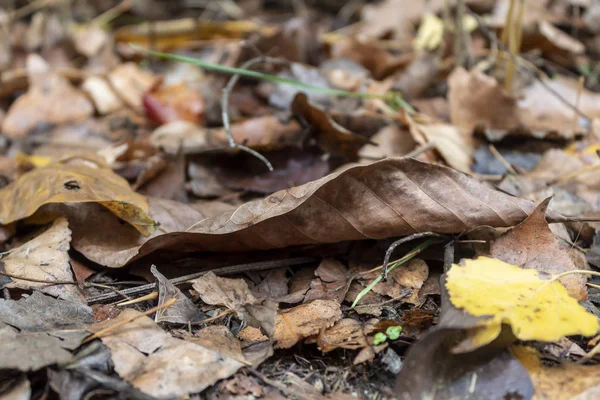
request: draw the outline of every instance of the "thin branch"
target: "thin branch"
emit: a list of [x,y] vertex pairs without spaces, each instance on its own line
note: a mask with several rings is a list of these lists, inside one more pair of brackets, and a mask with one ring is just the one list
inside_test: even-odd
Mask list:
[[[282,267],[287,267],[305,264],[318,261],[319,259],[315,257],[298,257],[288,259],[256,262],[236,265],[213,269],[209,271],[204,271],[175,278],[169,280],[172,284],[177,285],[190,281],[211,272],[217,275],[228,275],[251,271],[264,270]],[[129,296],[152,291],[156,289],[156,283],[151,283],[141,286],[122,290],[121,292]],[[87,298],[88,304],[92,304],[102,302],[114,300],[120,297],[113,293],[109,293]]]
[[[245,146],[236,143],[231,130],[230,121],[228,113],[229,107],[229,99],[231,92],[236,84],[239,80],[241,74],[234,74],[229,81],[223,90],[221,101],[223,125],[225,129],[230,148],[238,149],[246,152],[261,160],[268,167],[269,171],[273,171],[273,166],[265,157],[256,151]],[[287,61],[269,57],[260,56],[247,61],[239,69],[247,70],[257,64],[269,63],[288,64]]]
[[386,252],[383,264],[382,278],[385,280],[387,279],[388,270],[388,266],[390,258],[394,250],[400,245],[413,240],[418,239],[425,237],[437,237],[442,238],[446,236],[437,233],[431,232],[423,232],[421,233],[417,233],[403,238],[396,241],[391,244]]
[[79,282],[75,281],[53,281],[24,277],[4,272],[0,272],[0,275],[10,277],[8,278],[14,279],[32,282],[37,283],[41,283],[51,285],[69,284],[74,285],[79,285]]

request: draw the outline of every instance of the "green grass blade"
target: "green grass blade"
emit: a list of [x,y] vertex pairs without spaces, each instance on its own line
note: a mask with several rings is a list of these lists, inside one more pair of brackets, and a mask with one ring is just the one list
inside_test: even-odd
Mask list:
[[[388,267],[388,273],[397,267],[409,261],[416,256],[422,251],[428,247],[435,242],[439,241],[439,239],[428,239],[416,247],[412,250],[406,255],[395,263]],[[364,289],[358,294],[355,300],[351,306],[351,308],[355,308],[357,304],[367,293],[371,291],[374,286],[382,280],[382,276],[381,274],[376,278]]]
[[193,58],[179,55],[160,52],[144,48],[140,46],[130,43],[130,46],[139,51],[159,57],[171,60],[193,64],[205,69],[230,74],[235,74],[281,84],[285,84],[310,91],[335,96],[358,98],[369,98],[382,99],[394,102],[409,111],[414,113],[414,109],[403,100],[401,94],[397,92],[390,92],[383,94],[361,93],[347,91],[329,88],[318,87],[294,80],[246,69],[235,68],[207,62]]

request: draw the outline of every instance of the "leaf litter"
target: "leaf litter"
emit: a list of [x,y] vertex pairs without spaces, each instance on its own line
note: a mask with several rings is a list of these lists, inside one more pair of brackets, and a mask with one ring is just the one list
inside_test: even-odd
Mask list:
[[270,2],[240,0],[198,5],[150,1],[144,6],[125,0],[71,4],[65,14],[65,2],[16,2],[0,6],[0,370],[0,396],[11,398],[118,396],[137,398],[400,398],[549,398],[580,399],[597,397],[599,289],[598,255],[599,181],[597,101],[599,91],[597,6],[594,2],[493,0],[415,1],[410,7],[398,0]]

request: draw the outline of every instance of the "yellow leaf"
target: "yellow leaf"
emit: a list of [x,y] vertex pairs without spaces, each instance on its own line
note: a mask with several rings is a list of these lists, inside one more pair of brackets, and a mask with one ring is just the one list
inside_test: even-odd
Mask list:
[[[444,29],[444,21],[435,15],[430,13],[424,15],[414,41],[414,47],[418,50],[432,50],[438,47],[441,43],[443,39]],[[464,32],[471,32],[476,29],[478,24],[474,17],[468,15],[464,16],[462,22]]]
[[523,346],[512,346],[510,349],[511,353],[518,359],[527,371],[535,389],[535,394],[534,399],[571,400],[580,399],[578,400],[598,398],[598,388],[600,384],[600,365],[578,365],[570,363],[566,363],[556,366],[550,366],[544,365],[540,359],[540,355],[535,349]]
[[466,260],[463,265],[453,265],[447,274],[446,285],[451,302],[456,308],[463,309],[474,316],[487,317],[479,322],[473,333],[472,341],[475,347],[480,347],[492,341],[499,335],[501,324],[510,324],[515,336],[522,340],[556,341],[565,336],[578,334],[591,337],[599,330],[598,318],[588,312],[573,298],[569,296],[564,286],[557,281],[550,281],[540,278],[538,270],[524,269],[492,258],[480,257],[475,260]]
[[126,180],[117,175],[110,169],[91,162],[77,162],[66,160],[32,170],[21,176],[17,181],[13,182],[0,190],[0,224],[6,224],[32,216],[42,205],[54,203],[71,203],[94,202],[100,203],[126,222],[130,223],[144,235],[149,235],[154,231],[155,223],[148,215],[149,207],[145,197],[133,191]]
[[442,41],[444,29],[444,21],[433,14],[425,14],[423,18],[416,36],[414,40],[414,48],[419,49],[432,50],[438,47]]

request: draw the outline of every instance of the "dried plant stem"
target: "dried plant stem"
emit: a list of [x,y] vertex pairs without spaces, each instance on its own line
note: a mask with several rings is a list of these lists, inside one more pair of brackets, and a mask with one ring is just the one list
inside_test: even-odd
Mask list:
[[553,275],[551,279],[547,281],[539,287],[536,291],[536,293],[540,291],[550,284],[554,282],[559,280],[561,278],[570,275],[578,274],[585,275],[600,276],[600,272],[593,271],[587,270],[571,270],[555,275]]
[[158,292],[153,292],[146,295],[130,300],[122,302],[116,304],[117,307],[121,307],[125,306],[139,303],[144,301],[157,299],[159,295]]
[[575,363],[578,364],[583,364],[590,360],[596,355],[600,352],[600,343],[598,343],[586,354],[580,359]]
[[69,284],[74,285],[79,285],[79,282],[75,281],[54,281],[24,277],[17,275],[4,272],[0,272],[0,275],[8,277],[12,279],[22,280],[25,281],[37,283],[41,283],[51,285]]
[[496,148],[493,144],[490,144],[488,148],[492,154],[510,173],[514,175],[518,175],[517,171],[513,168],[511,164],[506,160]]
[[[577,92],[576,94],[575,107],[579,108],[581,95],[582,92],[585,84],[585,76],[580,76],[578,82]],[[578,115],[574,112],[572,124],[572,128],[573,134],[575,134],[577,130],[578,122]]]
[[234,313],[235,311],[231,309],[228,309],[224,311],[213,317],[196,322],[190,324],[192,325],[199,325],[209,323],[217,320],[227,315]]
[[[320,258],[312,257],[297,257],[287,259],[256,262],[223,267],[214,269],[210,271],[204,271],[175,278],[169,280],[172,284],[177,285],[187,282],[202,276],[209,272],[212,272],[219,276],[222,275],[228,275],[250,271],[264,270],[282,267],[288,267],[316,262]],[[151,291],[156,290],[156,282],[122,290],[125,295],[134,295]],[[92,304],[100,302],[104,302],[118,299],[119,296],[113,293],[109,293],[91,297],[87,299],[88,304]]]
[[118,4],[93,19],[90,23],[92,25],[103,26],[107,24],[111,21],[116,18],[120,15],[128,11],[133,5],[133,0],[123,0]]
[[[511,54],[503,43],[503,42],[499,40],[495,34],[487,28],[485,23],[478,14],[466,9],[467,13],[473,17],[476,20],[480,30],[490,41],[497,45],[498,49],[513,60],[517,64],[522,63],[526,65],[531,65],[528,61],[524,59],[517,54]],[[550,93],[565,105],[574,111],[578,115],[586,120],[589,126],[591,126],[591,118],[584,113],[577,107],[546,83],[546,77],[537,68],[529,68],[534,71],[533,77]]]
[[508,46],[510,55],[512,55],[508,60],[505,71],[504,84],[505,89],[508,93],[512,92],[514,77],[516,70],[516,64],[514,56],[518,54],[521,46],[522,36],[522,24],[524,9],[524,0],[511,0],[511,8],[514,14],[514,3],[518,2],[518,9],[516,19],[512,14],[508,14],[506,23],[504,29],[508,31]]
[[[261,160],[267,167],[269,171],[273,171],[273,166],[263,155],[254,150],[235,142],[230,124],[230,120],[228,112],[229,106],[229,99],[231,92],[236,84],[239,80],[241,74],[234,74],[225,87],[221,98],[222,118],[224,128],[226,133],[230,148],[242,150]],[[270,63],[287,64],[287,61],[264,56],[260,56],[247,61],[239,69],[247,70],[257,64]]]
[[435,141],[430,141],[425,144],[416,148],[410,152],[403,156],[406,157],[415,158],[427,152],[428,151],[433,149],[436,145]]
[[160,305],[152,308],[141,314],[103,329],[86,338],[82,343],[83,344],[87,343],[95,339],[103,336],[122,326],[134,321],[142,317],[153,313],[159,310],[167,308],[174,304],[178,300],[175,298],[173,298]]

